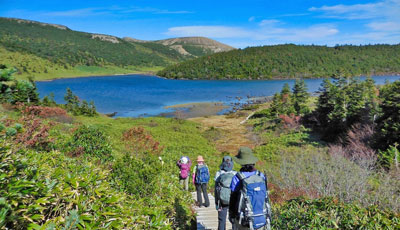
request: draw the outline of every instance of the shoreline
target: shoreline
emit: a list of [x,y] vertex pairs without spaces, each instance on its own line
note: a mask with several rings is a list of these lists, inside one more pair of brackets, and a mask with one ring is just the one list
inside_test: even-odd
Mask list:
[[[233,79],[223,78],[219,79],[211,78],[207,79],[201,78],[192,78],[194,79],[188,78],[168,78],[159,76],[157,76],[165,79],[174,80],[210,80],[229,81],[256,81],[275,80],[289,80],[304,79],[302,80],[311,79],[319,79],[332,78],[332,76],[318,77],[305,77],[307,78],[301,77],[296,77],[290,78],[286,77],[270,78],[247,79]],[[369,75],[364,74],[352,76],[349,78],[358,77],[375,77],[394,76],[400,76],[400,72],[396,73],[380,73]]]
[[[192,79],[188,78],[168,78],[157,75],[156,72],[150,71],[139,71],[130,73],[112,74],[100,74],[73,76],[58,77],[49,79],[41,80],[35,80],[38,82],[50,82],[55,80],[66,79],[88,78],[91,77],[109,77],[122,76],[137,75],[141,75],[155,77],[167,80],[185,80],[190,81],[194,80],[215,81],[263,81],[284,80],[309,79],[318,79],[333,78],[328,76],[324,77],[318,77],[296,78],[291,78],[283,77],[267,79],[225,79],[227,78],[219,79],[215,79],[209,78],[211,79],[196,78]],[[357,77],[373,77],[396,76],[400,76],[400,72],[398,73],[379,73],[371,75],[358,75],[350,77],[350,78]]]
[[158,115],[169,117],[169,116],[186,119],[191,118],[209,116],[217,115],[221,112],[231,107],[227,105],[226,105],[222,102],[191,102],[193,103],[173,104],[175,105],[165,106],[162,108],[166,109],[170,109],[173,111],[169,112],[165,112]]
[[155,72],[147,71],[142,72],[138,71],[138,72],[127,73],[117,74],[96,74],[90,75],[72,76],[58,77],[50,79],[40,80],[34,80],[37,82],[50,82],[55,80],[68,79],[89,78],[92,77],[111,77],[122,76],[137,75],[152,76],[152,77],[156,76],[157,77],[162,78],[162,77],[155,75]]

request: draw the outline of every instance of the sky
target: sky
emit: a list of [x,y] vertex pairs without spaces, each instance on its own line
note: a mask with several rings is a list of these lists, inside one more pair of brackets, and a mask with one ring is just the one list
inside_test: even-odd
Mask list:
[[333,46],[339,44],[351,44],[355,45],[370,44],[400,44],[400,0],[385,0],[371,1],[349,0],[345,1],[327,0],[220,0],[203,0],[199,1],[185,0],[95,0],[62,0],[0,0],[0,16],[26,19],[49,23],[62,24],[73,30],[113,35],[119,37],[129,37],[145,40],[157,40],[175,37],[200,36],[208,37],[237,48],[244,48],[250,46],[256,46],[282,44],[324,45]]

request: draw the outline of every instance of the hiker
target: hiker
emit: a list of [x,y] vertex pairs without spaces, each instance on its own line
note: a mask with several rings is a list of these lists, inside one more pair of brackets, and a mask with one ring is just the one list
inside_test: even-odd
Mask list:
[[187,191],[188,191],[188,185],[190,173],[190,168],[192,163],[190,159],[188,157],[184,156],[178,160],[177,165],[180,169],[179,181],[182,187]]
[[229,219],[233,225],[233,230],[259,230],[261,229],[270,230],[271,213],[268,195],[267,184],[267,180],[266,176],[255,168],[255,164],[258,160],[253,154],[252,150],[247,147],[240,147],[237,156],[233,158],[235,162],[241,165],[242,167],[239,172],[233,177],[230,188],[232,192],[231,194],[229,206]]
[[[197,194],[197,205],[200,207],[204,206],[205,207],[209,207],[210,204],[207,192],[207,185],[210,177],[209,170],[207,166],[204,162],[204,160],[202,156],[198,156],[197,159],[197,164],[194,168],[193,173],[193,184],[195,185]],[[205,203],[202,203],[202,200],[201,193],[203,193],[203,195]]]
[[226,230],[226,219],[228,211],[231,192],[230,186],[232,179],[236,174],[237,172],[233,170],[234,163],[233,165],[232,157],[226,156],[222,158],[222,162],[220,166],[220,170],[216,172],[215,179],[215,187],[214,191],[216,208],[218,212],[218,230]]

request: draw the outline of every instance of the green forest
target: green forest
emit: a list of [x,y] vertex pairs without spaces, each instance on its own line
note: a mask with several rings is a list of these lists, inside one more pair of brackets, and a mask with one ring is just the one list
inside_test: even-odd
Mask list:
[[345,45],[338,45],[334,47],[320,46],[311,45],[307,46],[288,44],[283,45],[252,47],[205,56],[192,60],[185,61],[165,68],[157,73],[163,77],[177,79],[265,79],[288,78],[315,78],[337,76],[343,75],[348,76],[371,75],[391,74],[400,72],[400,45],[365,45],[361,46]]
[[155,72],[166,66],[201,55],[211,54],[209,50],[185,43],[185,47],[188,51],[190,55],[183,55],[171,47],[155,42],[142,42],[128,41],[116,37],[105,35],[104,39],[97,37],[93,34],[89,33],[74,31],[66,27],[60,28],[48,24],[0,17],[0,59],[3,64],[17,68],[17,77],[23,77],[34,76],[38,80],[72,76],[84,76],[98,74],[104,75],[109,74],[121,74],[139,72]]

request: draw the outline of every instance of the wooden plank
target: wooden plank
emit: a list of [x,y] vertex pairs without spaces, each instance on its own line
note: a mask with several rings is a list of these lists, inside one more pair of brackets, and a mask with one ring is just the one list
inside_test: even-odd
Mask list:
[[[206,208],[207,207],[194,207],[196,212],[197,229],[200,230],[217,230],[218,228],[218,213],[215,207],[215,201],[214,197],[210,194],[208,194],[208,195],[210,202],[210,206]],[[226,224],[227,230],[231,230],[233,228],[232,227],[231,223],[227,220]],[[196,192],[192,192],[192,197],[195,201],[197,198]]]

